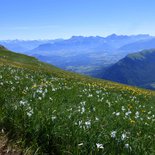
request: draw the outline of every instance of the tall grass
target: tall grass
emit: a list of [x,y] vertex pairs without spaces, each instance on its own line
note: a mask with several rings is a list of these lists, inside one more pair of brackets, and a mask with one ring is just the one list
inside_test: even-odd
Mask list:
[[112,155],[151,155],[155,154],[155,100],[153,92],[117,84],[88,78],[83,77],[50,69],[45,68],[36,70],[28,67],[18,67],[10,65],[0,65],[0,128],[4,130],[12,138],[19,142],[21,146],[32,151],[31,154],[59,154],[84,155],[88,154],[97,155],[103,154]]

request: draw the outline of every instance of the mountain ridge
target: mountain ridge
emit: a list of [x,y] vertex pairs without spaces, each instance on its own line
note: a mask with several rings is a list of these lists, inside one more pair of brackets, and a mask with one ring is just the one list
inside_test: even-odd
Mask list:
[[101,77],[99,76],[102,71],[102,68],[104,68],[116,62],[122,58],[127,54],[122,51],[117,49],[124,45],[139,40],[148,40],[146,39],[152,38],[152,36],[146,35],[133,35],[129,36],[125,35],[119,35],[113,34],[106,37],[94,36],[85,37],[83,36],[72,36],[71,38],[57,42],[45,44],[40,45],[36,48],[27,52],[28,55],[31,55],[37,58],[42,61],[52,64],[63,69],[76,72],[87,75],[90,75],[94,77]]
[[121,50],[125,52],[134,52],[142,50],[147,49],[155,48],[154,44],[155,46],[155,38],[153,37],[147,40],[143,40],[137,41],[133,43],[128,44],[121,47],[119,50]]
[[149,50],[145,50],[131,54],[127,55],[126,57],[122,59],[118,62],[106,70],[103,74],[103,78],[114,81],[126,84],[142,87],[146,88],[155,89],[155,88],[151,87],[151,86],[155,81],[155,76],[154,72],[155,66],[155,49],[151,49]]

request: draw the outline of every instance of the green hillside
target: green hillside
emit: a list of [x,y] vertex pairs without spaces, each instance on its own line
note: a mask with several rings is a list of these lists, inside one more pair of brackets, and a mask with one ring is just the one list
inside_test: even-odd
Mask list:
[[127,55],[126,57],[122,59],[118,62],[107,69],[103,74],[102,78],[117,82],[126,84],[140,87],[145,88],[151,89],[155,90],[155,49],[150,49],[148,50],[143,50],[143,51]]
[[155,94],[154,92],[127,86],[102,80],[99,80],[84,76],[68,72],[63,71],[53,66],[43,63],[32,57],[11,52],[4,48],[0,48],[0,128],[14,143],[21,147],[24,153],[34,155],[42,154],[61,155],[121,155],[151,155],[155,154]]

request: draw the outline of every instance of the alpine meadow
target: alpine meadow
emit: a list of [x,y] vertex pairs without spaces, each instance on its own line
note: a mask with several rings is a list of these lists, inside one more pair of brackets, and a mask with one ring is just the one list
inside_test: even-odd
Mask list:
[[49,0],[0,0],[0,79],[0,155],[155,155],[155,0]]
[[50,65],[43,63],[32,57],[27,56],[9,51],[3,47],[0,48],[0,91],[0,105],[0,125],[3,135],[6,134],[9,138],[13,140],[13,145],[18,145],[25,154],[79,154],[84,155],[89,154],[100,155],[104,154],[113,155],[113,154],[124,155],[128,154],[133,155],[151,155],[155,154],[155,114],[155,106],[154,102],[155,98],[155,93],[152,91],[140,89],[107,81],[95,79],[69,72],[63,71]]

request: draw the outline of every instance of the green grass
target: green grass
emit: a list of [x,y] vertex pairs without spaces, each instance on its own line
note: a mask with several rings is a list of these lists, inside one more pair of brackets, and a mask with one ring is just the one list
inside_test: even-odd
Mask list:
[[94,79],[89,77],[63,71],[57,68],[40,62],[34,58],[9,52],[6,50],[1,50],[0,54],[0,128],[2,129],[8,134],[9,138],[13,139],[22,147],[24,152],[31,152],[31,154],[42,154],[85,155],[89,154],[92,155],[153,155],[155,154],[155,101],[155,94],[154,92],[118,84],[107,81]]

